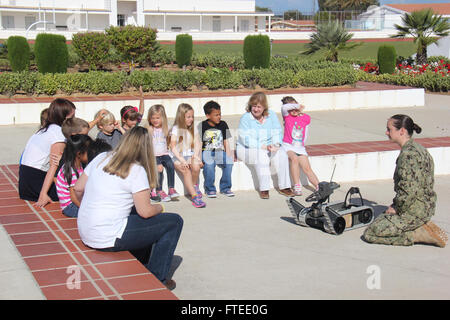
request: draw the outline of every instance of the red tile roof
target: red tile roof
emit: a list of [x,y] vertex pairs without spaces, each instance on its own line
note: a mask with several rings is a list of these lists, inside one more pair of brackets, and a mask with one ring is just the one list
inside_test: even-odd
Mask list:
[[450,15],[450,3],[426,3],[424,4],[386,4],[386,6],[388,6],[404,11],[408,12],[419,11],[423,9],[431,8],[432,10],[441,15]]

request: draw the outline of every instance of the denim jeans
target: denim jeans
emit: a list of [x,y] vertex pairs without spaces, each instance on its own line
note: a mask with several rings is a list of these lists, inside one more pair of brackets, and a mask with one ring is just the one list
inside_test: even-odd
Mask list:
[[[174,188],[175,174],[174,164],[172,160],[169,155],[165,155],[161,156],[155,156],[157,165],[162,164],[163,166],[166,170],[168,182],[168,188]],[[161,191],[162,189],[164,175],[163,172],[158,172],[159,174],[159,184],[157,188],[157,191]]]
[[215,181],[215,169],[216,165],[222,169],[222,175],[219,186],[221,192],[225,192],[231,189],[232,184],[231,177],[232,170],[233,164],[233,160],[227,155],[225,151],[202,151],[202,159],[204,163],[203,171],[204,179],[204,184],[205,192],[216,192]]
[[67,206],[62,210],[62,211],[65,216],[74,218],[78,216],[78,213],[79,207],[77,206],[72,202]]
[[169,272],[172,260],[183,226],[183,220],[178,214],[172,213],[162,213],[146,219],[138,215],[134,207],[128,219],[126,227],[121,238],[116,238],[115,244],[113,248],[99,249],[102,251],[129,251],[153,274],[162,282],[165,283],[168,272]]

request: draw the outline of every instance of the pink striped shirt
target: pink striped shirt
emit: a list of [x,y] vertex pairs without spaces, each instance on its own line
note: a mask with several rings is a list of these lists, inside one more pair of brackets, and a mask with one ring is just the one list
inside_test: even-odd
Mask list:
[[[60,206],[62,210],[66,208],[72,201],[71,202],[70,192],[69,188],[74,186],[78,178],[73,169],[71,170],[72,172],[72,180],[70,186],[68,184],[64,176],[64,166],[62,166],[58,173],[56,180],[56,187],[57,193],[59,200]],[[83,172],[83,168],[81,168],[77,170],[79,177]]]

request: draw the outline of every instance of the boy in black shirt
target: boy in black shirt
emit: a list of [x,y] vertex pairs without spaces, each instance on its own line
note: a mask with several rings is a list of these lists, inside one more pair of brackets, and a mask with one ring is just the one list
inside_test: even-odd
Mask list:
[[202,145],[202,159],[204,163],[203,171],[204,179],[204,186],[207,197],[212,198],[216,198],[215,175],[215,168],[217,164],[222,170],[222,176],[220,180],[220,193],[232,198],[234,194],[231,190],[231,176],[234,157],[228,140],[230,137],[229,128],[226,122],[221,120],[221,107],[216,101],[209,101],[203,107],[207,119],[201,123]]

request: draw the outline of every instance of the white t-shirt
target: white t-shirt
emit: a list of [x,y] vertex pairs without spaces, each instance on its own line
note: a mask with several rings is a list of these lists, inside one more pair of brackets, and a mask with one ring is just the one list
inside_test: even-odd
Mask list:
[[65,142],[66,140],[61,130],[61,127],[55,124],[51,124],[45,132],[41,131],[36,133],[31,136],[27,143],[22,157],[21,164],[24,165],[35,168],[42,171],[48,171],[50,167],[50,154],[51,146],[55,143],[61,142]]
[[[183,134],[178,128],[175,124],[171,130],[170,135],[178,137],[178,135],[183,136],[183,140],[180,144],[179,142],[176,147],[180,154],[184,157],[189,157],[193,156],[194,152],[194,151],[191,146],[191,145],[193,138],[189,132],[185,129],[184,130],[184,136]],[[198,140],[198,130],[197,125],[194,125],[194,135]],[[169,154],[171,158],[174,158],[174,154],[169,149]]]
[[84,195],[78,213],[78,229],[82,240],[87,246],[98,249],[112,247],[114,246],[116,238],[121,238],[126,226],[128,217],[134,204],[133,198],[133,194],[149,188],[148,178],[143,167],[136,164],[132,165],[128,176],[124,180],[118,176],[107,173],[103,170],[113,155],[105,152],[100,154],[89,163],[84,172],[88,177],[85,188]]
[[166,138],[164,135],[164,132],[162,128],[153,128],[153,133],[152,138],[155,156],[160,156],[167,155],[168,153],[168,148]]

